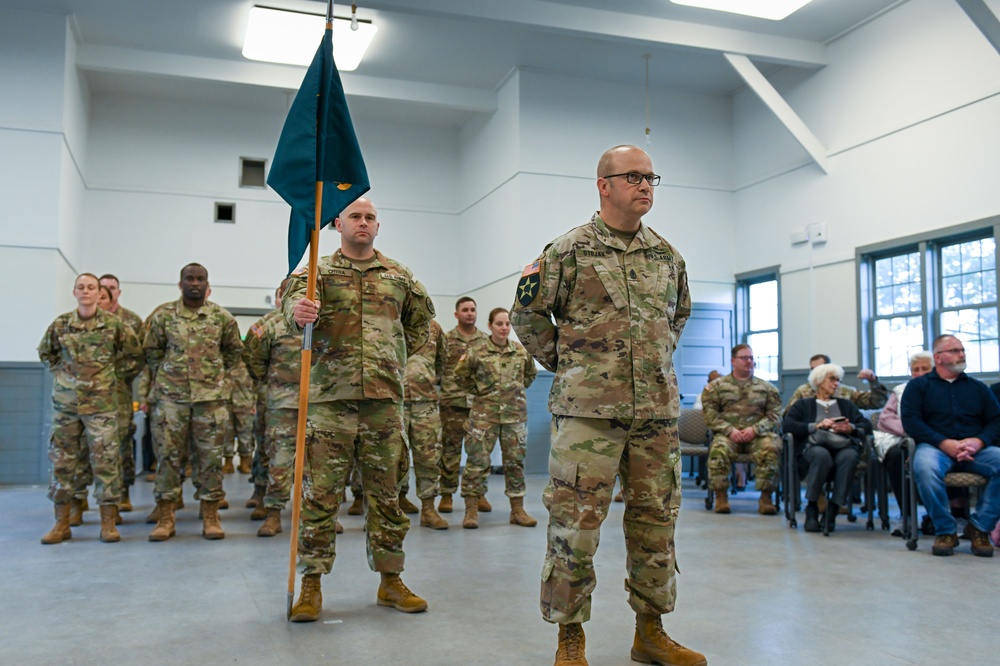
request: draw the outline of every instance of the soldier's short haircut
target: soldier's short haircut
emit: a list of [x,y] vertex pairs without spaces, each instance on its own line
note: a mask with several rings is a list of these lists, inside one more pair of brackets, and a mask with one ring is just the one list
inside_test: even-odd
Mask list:
[[745,343],[741,343],[733,347],[731,353],[731,358],[735,358],[743,349],[750,349],[750,345]]
[[467,302],[471,302],[476,306],[476,301],[472,297],[468,296],[464,296],[459,298],[456,302],[455,307],[455,311],[457,312],[463,303]]
[[607,176],[614,156],[626,150],[636,148],[636,146],[628,144],[623,144],[613,147],[604,152],[599,160],[597,168],[597,176],[600,178]]
[[78,274],[74,280],[74,287],[78,280],[82,277],[88,277],[92,278],[99,283],[99,278],[95,274],[88,272],[85,272]]
[[120,286],[120,282],[116,275],[108,273],[99,276],[99,282],[107,279],[114,280],[115,284]]
[[502,313],[509,313],[508,309],[501,307],[496,307],[491,310],[488,317],[488,325],[491,325],[493,323],[496,316]]
[[207,278],[208,274],[207,269],[202,265],[196,262],[192,262],[181,268],[180,274],[180,279],[183,280],[183,275],[185,270],[192,267],[197,267],[202,268],[205,272]]
[[817,360],[822,360],[824,364],[830,364],[831,360],[829,356],[825,354],[816,354],[809,358],[810,364]]
[[946,338],[950,338],[959,339],[952,334],[941,334],[934,339],[932,343],[932,349],[936,354],[939,350],[939,348]]

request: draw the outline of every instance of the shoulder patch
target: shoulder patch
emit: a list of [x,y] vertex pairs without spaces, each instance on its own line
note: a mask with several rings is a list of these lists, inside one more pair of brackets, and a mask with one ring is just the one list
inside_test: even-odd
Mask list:
[[252,325],[249,332],[253,334],[258,339],[262,338],[264,334],[264,328],[258,323],[254,323],[256,324]]
[[539,259],[525,267],[522,273],[522,277],[530,275],[539,273],[541,268],[541,260]]
[[308,273],[308,266],[304,266],[294,271],[289,275],[293,276],[302,276]]
[[525,267],[517,286],[516,298],[519,305],[526,307],[532,302],[539,292],[540,280],[541,260],[539,259]]

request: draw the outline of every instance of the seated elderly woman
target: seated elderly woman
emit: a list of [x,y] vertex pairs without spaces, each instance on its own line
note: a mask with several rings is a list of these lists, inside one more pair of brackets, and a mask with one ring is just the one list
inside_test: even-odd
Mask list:
[[[901,397],[908,382],[903,382],[893,389],[879,417],[878,428],[874,434],[874,442],[875,454],[884,465],[900,510],[905,514],[907,510],[902,501],[903,444],[906,434],[903,429],[899,412]],[[909,366],[911,377],[916,378],[928,373],[933,367],[933,355],[927,351],[918,351],[909,357]]]
[[830,472],[834,469],[834,490],[827,507],[825,519],[828,530],[833,532],[839,507],[847,504],[862,442],[866,434],[871,433],[871,425],[849,399],[834,398],[845,370],[834,364],[821,364],[811,371],[808,380],[817,397],[800,399],[790,408],[783,421],[783,431],[793,435],[795,442],[795,452],[802,451],[801,458],[808,466],[806,477],[806,511],[805,532],[820,532],[823,528],[819,520],[818,501]]

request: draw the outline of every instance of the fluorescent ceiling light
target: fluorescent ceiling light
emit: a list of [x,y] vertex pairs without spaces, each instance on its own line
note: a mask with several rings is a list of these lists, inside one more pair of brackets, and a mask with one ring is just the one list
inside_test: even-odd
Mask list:
[[[250,12],[242,55],[248,59],[294,65],[309,66],[325,31],[325,16],[254,6]],[[357,21],[357,30],[352,30],[350,19],[334,18],[332,34],[333,53],[339,71],[355,71],[377,30],[370,21]]]
[[772,20],[782,20],[810,2],[812,0],[671,0],[673,3],[683,5],[733,13]]

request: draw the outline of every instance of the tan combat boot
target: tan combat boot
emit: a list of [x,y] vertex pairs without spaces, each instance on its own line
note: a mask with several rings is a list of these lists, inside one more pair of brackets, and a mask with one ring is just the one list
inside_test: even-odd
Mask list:
[[434,507],[434,497],[423,499],[420,514],[420,525],[437,530],[446,530],[449,526],[447,522],[438,514]]
[[312,622],[318,619],[322,606],[322,595],[320,578],[321,574],[304,574],[301,580],[300,595],[291,612],[289,620],[293,622]]
[[555,660],[555,666],[588,666],[585,654],[585,635],[581,623],[559,624],[558,645]]
[[509,523],[526,527],[533,527],[537,525],[537,520],[527,514],[523,507],[524,497],[512,497],[510,500],[511,510]]
[[360,494],[354,497],[351,505],[348,509],[348,515],[362,515],[364,512],[363,502],[363,498]]
[[145,519],[145,523],[150,524],[157,524],[159,521],[161,513],[160,503],[158,502],[152,511],[147,516]]
[[70,504],[54,504],[55,526],[41,538],[41,543],[47,545],[56,544],[71,539],[71,531],[69,522]]
[[478,508],[477,506],[479,512],[487,513],[492,512],[492,507],[485,495],[479,497],[478,502]]
[[241,455],[238,470],[240,474],[249,475],[252,471],[252,456],[245,456]]
[[132,504],[130,500],[129,487],[124,485],[122,492],[121,499],[118,506],[120,512],[132,512],[133,508]]
[[339,520],[335,519],[335,533],[337,534],[341,534],[344,532],[344,528],[342,524]]
[[631,651],[631,659],[643,663],[668,664],[672,666],[707,666],[706,656],[686,648],[670,638],[663,630],[660,616],[655,614],[637,614],[635,639]]
[[770,490],[762,490],[760,495],[758,512],[763,515],[776,515],[779,511],[771,499],[772,491]]
[[[222,469],[222,474],[234,474],[235,470],[232,457],[224,457],[224,463]],[[190,477],[190,471],[185,475]]]
[[715,491],[715,503],[714,512],[718,514],[727,514],[731,513],[731,509],[728,498],[728,493],[727,489],[719,489]]
[[451,513],[453,510],[453,505],[452,494],[446,493],[447,494],[442,494],[437,509],[439,513]]
[[257,537],[273,537],[282,531],[280,516],[280,509],[276,508],[272,508],[267,510],[266,519],[257,532]]
[[120,542],[120,535],[115,526],[117,514],[117,507],[114,505],[102,505],[99,507],[101,520],[100,539],[103,542]]
[[[259,501],[253,509],[250,515],[250,519],[253,521],[264,520],[268,514],[268,510],[264,502],[266,493],[262,491]],[[263,486],[259,486],[259,488],[264,488]]]
[[174,502],[166,500],[160,500],[157,504],[158,519],[155,527],[148,537],[148,541],[165,541],[176,534],[174,511]]
[[413,613],[427,610],[428,606],[426,601],[410,591],[397,573],[381,573],[381,582],[377,594],[377,605],[391,607],[399,611],[407,613]]
[[462,525],[466,529],[478,529],[478,497],[474,496],[469,496],[465,498],[465,512]]
[[249,508],[253,509],[263,504],[263,500],[266,493],[266,486],[254,484],[254,490],[251,496],[245,503],[245,508]]
[[402,512],[410,515],[419,513],[420,509],[409,500],[405,493],[400,493],[398,499],[399,506]]
[[202,534],[205,539],[212,540],[224,539],[225,534],[221,526],[218,512],[219,508],[219,501],[201,500],[201,509],[204,517]]
[[85,510],[83,507],[83,501],[75,498],[69,502],[69,525],[72,527],[80,526],[83,522],[83,513]]

